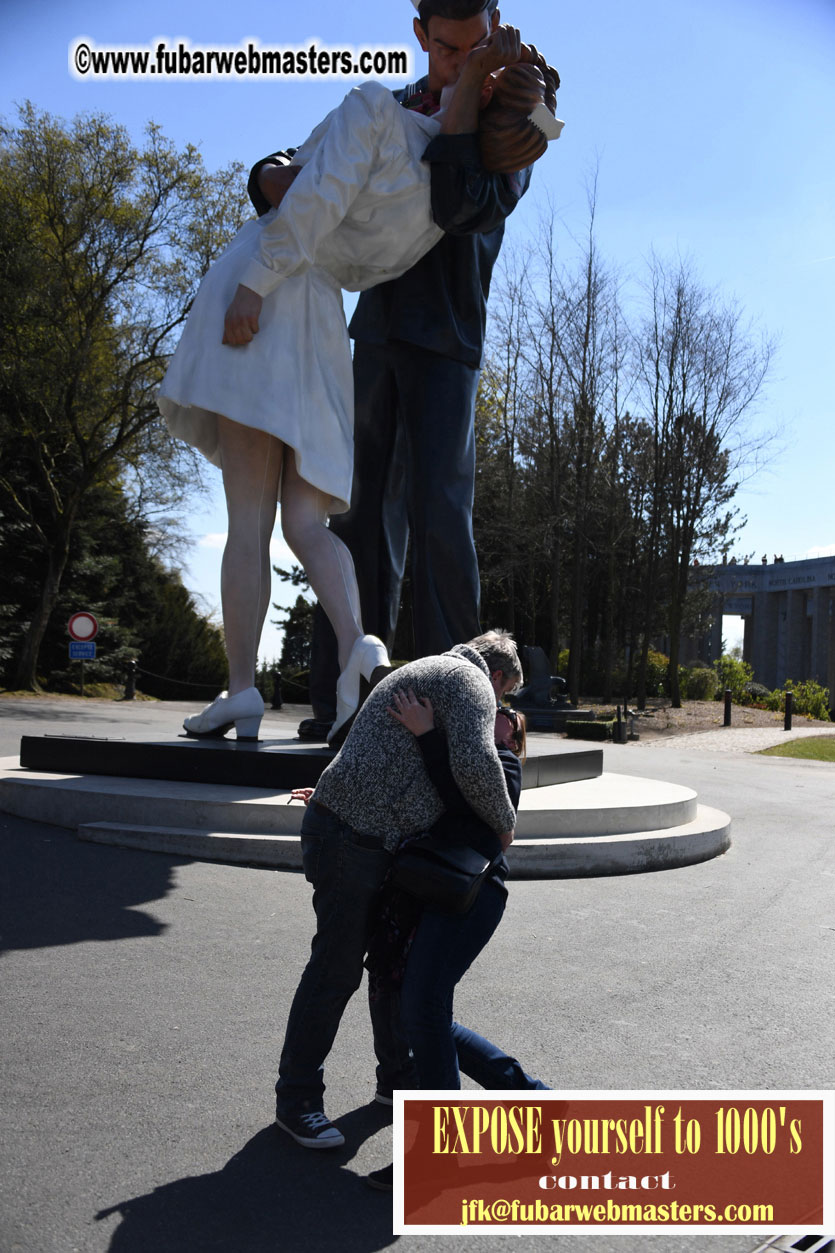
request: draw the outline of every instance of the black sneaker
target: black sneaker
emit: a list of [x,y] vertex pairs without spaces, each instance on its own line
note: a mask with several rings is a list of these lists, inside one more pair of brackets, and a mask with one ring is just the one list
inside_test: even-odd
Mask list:
[[378,1087],[375,1093],[374,1101],[384,1106],[391,1107],[393,1106],[393,1091],[390,1089],[383,1089]]
[[393,1164],[389,1164],[388,1166],[369,1173],[366,1177],[366,1181],[369,1186],[378,1190],[391,1192],[393,1189]]
[[275,1121],[277,1126],[288,1133],[297,1143],[308,1148],[332,1148],[341,1147],[345,1142],[344,1136],[322,1111],[312,1111],[276,1116]]

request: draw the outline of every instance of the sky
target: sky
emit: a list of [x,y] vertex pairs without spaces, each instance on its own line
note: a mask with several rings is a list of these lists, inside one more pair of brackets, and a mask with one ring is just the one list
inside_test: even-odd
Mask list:
[[[550,203],[564,225],[557,239],[567,258],[587,222],[587,187],[597,170],[597,242],[603,257],[626,277],[639,274],[650,252],[690,258],[702,281],[726,300],[737,300],[754,323],[778,340],[778,355],[752,429],[780,429],[770,464],[740,489],[736,502],[748,519],[733,549],[739,557],[781,554],[786,560],[835,552],[835,516],[826,503],[831,499],[835,412],[835,0],[508,0],[501,13],[558,68],[562,81],[557,110],[566,128],[536,169],[532,188],[508,223],[506,239],[523,247]],[[270,150],[299,142],[358,79],[331,78],[178,80],[77,77],[70,72],[70,48],[83,38],[92,46],[146,48],[188,40],[189,47],[241,47],[250,39],[267,48],[403,48],[411,54],[411,78],[424,72],[425,60],[413,35],[411,0],[365,0],[361,5],[322,0],[317,4],[232,5],[215,0],[147,0],[140,4],[114,5],[111,0],[0,0],[0,113],[9,124],[23,100],[67,119],[82,111],[107,112],[138,140],[151,119],[178,145],[197,144],[210,171],[237,159],[247,167]],[[211,498],[186,513],[193,540],[183,577],[203,608],[217,613],[225,516],[218,472],[213,471]],[[261,659],[278,657],[281,633],[269,625],[262,640]],[[291,604],[297,591],[275,580],[273,598]],[[276,529],[272,556],[283,565],[292,561]]]

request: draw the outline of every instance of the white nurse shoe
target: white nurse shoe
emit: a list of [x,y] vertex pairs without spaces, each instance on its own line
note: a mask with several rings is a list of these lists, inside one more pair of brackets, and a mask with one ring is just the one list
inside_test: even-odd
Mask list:
[[[344,741],[361,705],[371,689],[392,670],[385,645],[377,636],[363,635],[355,643],[345,667],[339,677],[336,690],[337,700],[336,718],[328,736],[328,745],[333,748],[339,748]],[[366,681],[365,690],[361,692],[362,680]]]
[[183,724],[186,734],[198,738],[222,738],[234,723],[237,741],[257,741],[260,724],[264,713],[264,702],[256,687],[251,687],[230,697],[226,691],[222,693],[200,713],[186,718]]

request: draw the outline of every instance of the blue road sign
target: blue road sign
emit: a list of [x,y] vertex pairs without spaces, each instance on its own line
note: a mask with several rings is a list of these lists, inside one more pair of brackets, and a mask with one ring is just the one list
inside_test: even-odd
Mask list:
[[96,653],[96,646],[94,642],[90,641],[74,641],[69,643],[69,658],[72,660],[90,660],[95,659]]

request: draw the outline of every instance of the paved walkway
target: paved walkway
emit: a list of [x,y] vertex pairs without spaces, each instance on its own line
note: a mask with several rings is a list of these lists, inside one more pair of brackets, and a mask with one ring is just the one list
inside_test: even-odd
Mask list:
[[[18,754],[21,735],[59,734],[143,740],[170,740],[180,735],[183,715],[198,711],[199,706],[193,702],[141,702],[125,703],[109,700],[3,698],[0,702],[0,757]],[[835,727],[810,727],[800,724],[788,733],[776,724],[766,727],[735,726],[660,736],[654,734],[629,743],[628,748],[669,748],[725,752],[755,753],[788,740],[811,736],[835,735]],[[280,711],[267,709],[261,733],[266,737],[294,736],[300,718],[310,714],[309,707],[288,704]],[[551,740],[549,735],[532,732],[532,739]],[[641,733],[642,723],[638,718],[635,728]]]
[[[5,1012],[0,1018],[0,1248],[20,1253],[450,1253],[451,1248],[491,1253],[754,1253],[765,1237],[743,1233],[529,1235],[394,1236],[390,1197],[370,1191],[360,1177],[391,1160],[391,1134],[383,1108],[373,1103],[374,1069],[367,1009],[360,994],[351,999],[326,1069],[327,1108],[346,1134],[345,1148],[317,1155],[301,1149],[271,1127],[276,1061],[290,1000],[309,951],[313,916],[304,876],[81,843],[70,831],[0,815],[1,900]],[[835,843],[832,839],[832,773],[818,763],[747,755],[759,734],[786,738],[779,728],[722,730],[603,748],[605,769],[690,786],[706,804],[732,812],[734,842],[726,855],[698,865],[640,876],[511,883],[505,920],[456,993],[456,1015],[520,1057],[527,1070],[566,1090],[826,1090],[835,1070],[835,1003],[830,976],[835,955]],[[188,708],[0,702],[0,753],[13,754],[24,732],[169,737]],[[713,739],[724,751],[700,752]]]
[[808,737],[835,736],[835,723],[832,728],[802,727],[786,731],[779,727],[732,727],[700,732],[692,732],[661,738],[654,737],[637,741],[637,747],[692,749],[714,752],[732,752],[757,753],[770,747],[784,744],[789,741]]

